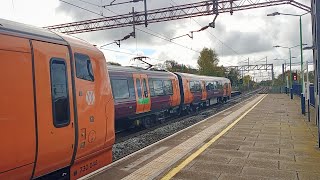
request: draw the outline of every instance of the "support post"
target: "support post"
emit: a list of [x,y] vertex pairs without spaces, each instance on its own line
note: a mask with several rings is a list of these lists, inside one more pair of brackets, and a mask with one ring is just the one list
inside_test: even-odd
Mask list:
[[149,26],[148,25],[148,23],[147,16],[148,16],[147,9],[147,4],[146,0],[144,0],[144,9],[145,13],[144,11],[145,21],[145,27]]
[[135,38],[136,37],[135,28],[135,14],[134,7],[132,7],[133,20],[132,25],[133,23],[133,35],[131,35]]
[[290,70],[289,74],[290,72],[289,76],[290,74],[289,81],[290,94],[290,98],[293,99],[293,94],[292,83],[293,85],[292,78],[291,63],[292,57],[291,52],[291,48],[289,48],[289,52],[290,62]]
[[285,75],[284,72],[285,74],[284,68],[284,64],[282,64],[282,79],[284,83],[285,81]]
[[303,42],[302,35],[302,17],[301,15],[299,19],[300,33],[300,45],[301,61],[301,77],[302,75],[301,80],[301,111],[304,116],[305,114],[305,102],[304,85],[304,76],[303,59],[303,45],[301,44],[303,44],[302,40]]
[[315,96],[316,104],[315,108],[316,112],[316,121],[318,129],[318,146],[320,149],[320,136],[319,117],[319,75],[320,67],[319,63],[320,53],[318,52],[320,47],[320,2],[317,0],[311,0],[311,6],[312,24],[313,44],[315,48],[314,50],[314,54],[313,59],[314,57],[315,71],[315,84],[316,98]]

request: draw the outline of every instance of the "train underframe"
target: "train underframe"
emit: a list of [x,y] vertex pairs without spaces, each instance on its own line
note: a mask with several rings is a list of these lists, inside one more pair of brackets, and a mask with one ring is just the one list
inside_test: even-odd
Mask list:
[[150,128],[158,124],[165,123],[168,119],[185,115],[188,115],[196,113],[200,110],[211,106],[218,103],[222,104],[226,102],[230,99],[230,96],[225,96],[221,97],[218,97],[205,100],[206,101],[201,101],[197,103],[185,104],[171,108],[162,110],[160,111],[144,113],[139,115],[135,115],[135,116],[123,119],[116,120],[115,127],[117,132],[127,129],[134,128]]

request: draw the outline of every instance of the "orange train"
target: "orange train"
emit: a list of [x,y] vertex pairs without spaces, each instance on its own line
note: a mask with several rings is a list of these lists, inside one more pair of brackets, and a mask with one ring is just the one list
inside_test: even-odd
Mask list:
[[141,70],[127,67],[107,67],[103,53],[93,46],[78,39],[22,24],[0,19],[0,76],[1,89],[0,104],[1,139],[2,145],[0,151],[0,179],[77,179],[112,162],[112,148],[115,138],[115,125],[124,122],[136,122],[142,120],[142,124],[148,127],[153,119],[162,121],[165,117],[195,110],[203,106],[225,101],[231,97],[231,82],[226,78],[201,76],[182,73],[176,73]]
[[42,29],[22,24],[0,19],[0,85],[0,122],[1,140],[0,157],[0,179],[31,179],[40,177],[46,179],[75,179],[87,174],[112,162],[112,146],[115,140],[114,125],[114,102],[105,59],[103,53],[93,46],[83,41],[59,34],[59,35]]

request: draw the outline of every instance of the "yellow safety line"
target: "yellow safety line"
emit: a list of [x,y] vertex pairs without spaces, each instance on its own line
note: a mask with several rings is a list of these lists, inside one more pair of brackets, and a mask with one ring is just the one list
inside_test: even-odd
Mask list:
[[168,180],[172,178],[173,177],[187,165],[192,161],[204,151],[212,144],[217,140],[229,130],[238,122],[243,118],[260,103],[267,95],[263,96],[258,102],[247,111],[243,114],[231,124],[216,136],[208,142],[201,147],[195,152],[186,159],[180,164],[176,167],[174,168],[168,173],[163,177],[162,176],[161,180]]

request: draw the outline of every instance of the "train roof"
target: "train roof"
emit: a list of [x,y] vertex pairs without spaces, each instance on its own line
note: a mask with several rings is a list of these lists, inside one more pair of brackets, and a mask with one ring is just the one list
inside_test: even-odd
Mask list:
[[48,30],[30,25],[25,24],[12,21],[3,19],[0,18],[0,33],[16,36],[28,38],[38,40],[52,42],[62,44],[67,44],[67,42],[60,36]]
[[151,74],[156,76],[157,75],[174,75],[173,73],[168,71],[152,70],[145,70],[141,68],[136,67],[124,66],[108,65],[108,71],[112,72],[116,72],[133,73],[142,73],[150,75]]
[[223,77],[207,76],[198,75],[185,73],[176,72],[177,75],[178,73],[178,75],[194,79],[198,79],[208,81],[225,81],[229,82],[231,81],[227,78]]
[[30,25],[12,21],[0,18],[0,34],[4,34],[14,36],[36,40],[52,43],[65,45],[69,45],[73,47],[78,46],[76,47],[81,47],[87,49],[96,51],[100,51],[98,49],[91,44],[81,39],[60,33],[51,31],[46,29]]

